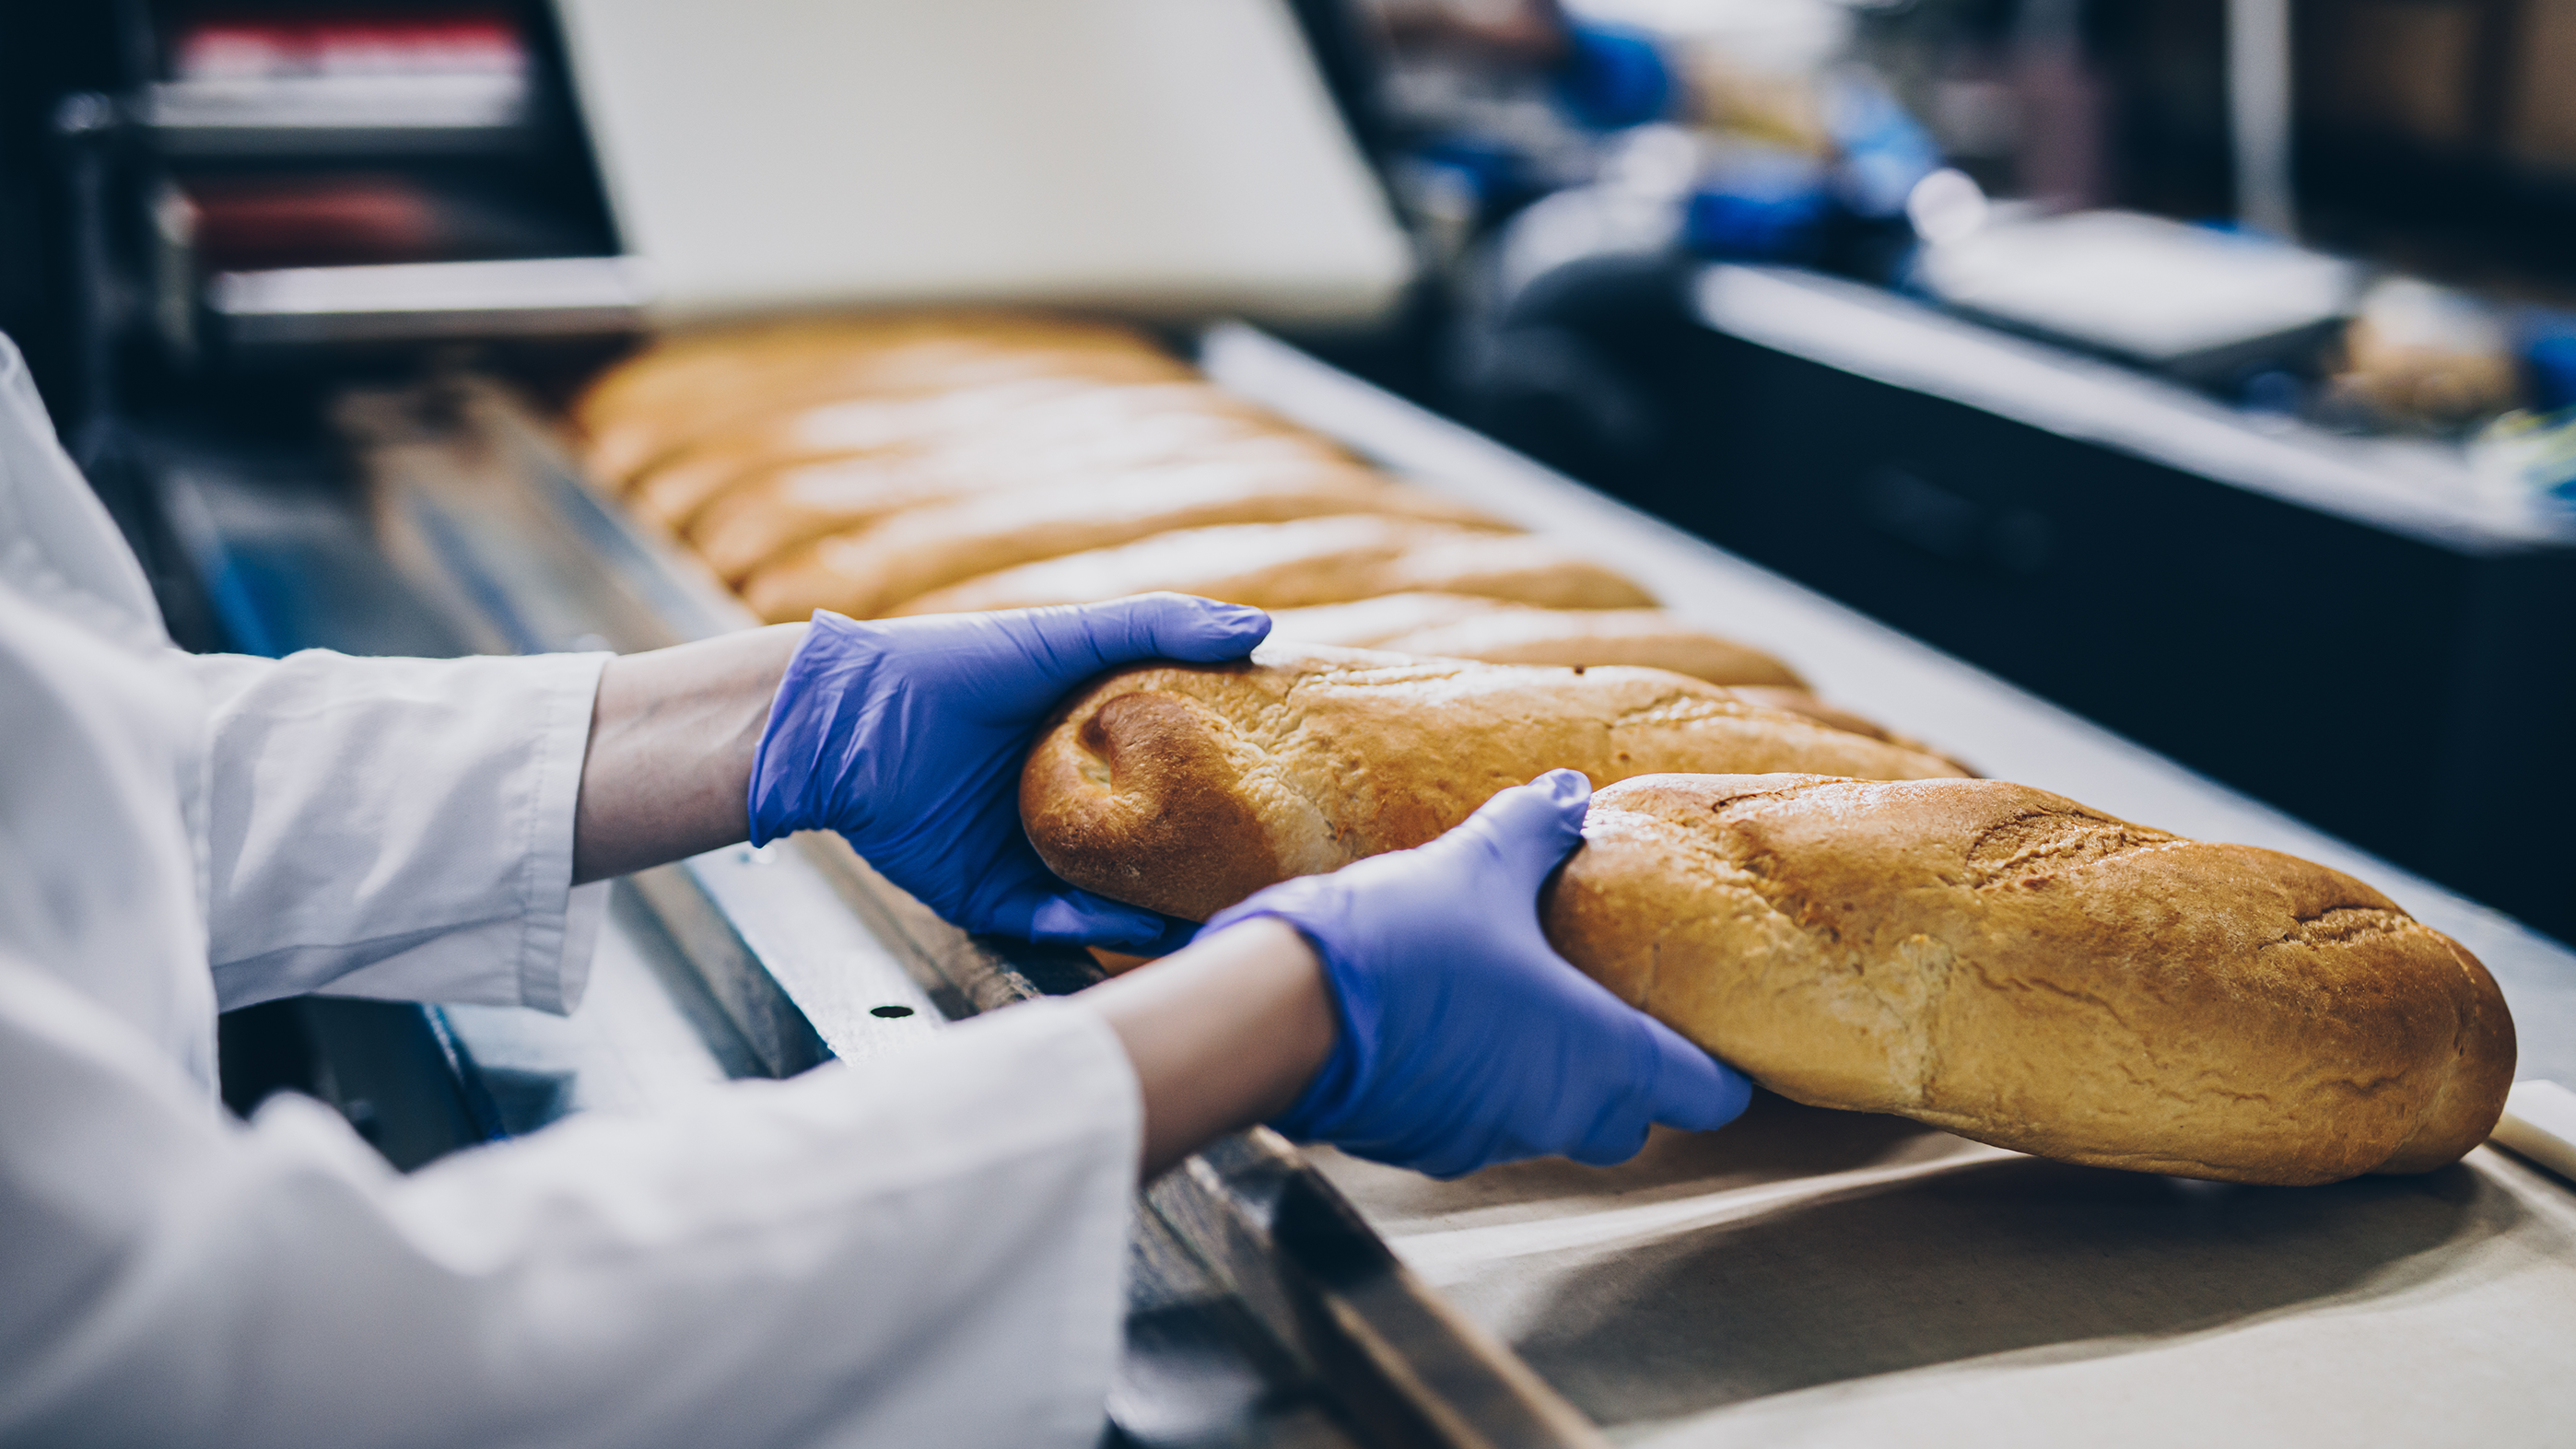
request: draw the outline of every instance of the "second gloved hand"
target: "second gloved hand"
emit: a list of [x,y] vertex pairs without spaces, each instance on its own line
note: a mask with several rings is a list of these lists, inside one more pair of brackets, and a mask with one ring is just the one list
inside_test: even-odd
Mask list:
[[864,621],[820,611],[782,678],[755,757],[747,796],[753,844],[805,829],[836,829],[874,867],[950,921],[968,930],[1159,953],[1188,940],[1189,926],[1070,887],[1049,873],[1025,838],[1018,811],[1017,786],[1024,756],[1044,715],[1073,686],[1104,669],[1155,658],[1212,663],[1246,656],[1269,631],[1268,617],[1260,611],[1166,592],[1084,606]]
[[1734,1119],[1749,1102],[1750,1081],[1580,973],[1546,942],[1537,917],[1537,893],[1547,876],[1578,842],[1590,788],[1581,773],[1562,769],[1498,794],[1465,823],[1430,844],[1270,887],[1209,921],[1202,937],[1249,918],[1276,917],[1298,928],[1322,958],[1339,1017],[1339,1039],[1323,1069],[1275,1126],[1295,1137],[1330,1142],[1356,1154],[1446,1177],[1537,1154],[1561,1154],[1595,1166],[1623,1161],[1641,1149],[1651,1122],[1707,1131]]

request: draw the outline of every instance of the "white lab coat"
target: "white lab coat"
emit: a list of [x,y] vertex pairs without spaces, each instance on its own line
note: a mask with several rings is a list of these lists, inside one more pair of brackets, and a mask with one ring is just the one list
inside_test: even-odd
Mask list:
[[1097,1437],[1120,1325],[1120,1281],[1141,1111],[1131,1067],[1105,1023],[1071,1003],[1017,1007],[875,1064],[726,1089],[670,1117],[573,1122],[396,1176],[326,1108],[283,1096],[240,1125],[213,1096],[216,1009],[310,989],[569,1010],[579,997],[599,893],[568,890],[574,799],[600,656],[432,661],[191,657],[169,646],[139,568],[56,442],[15,348],[0,337],[0,1444],[616,1446],[1087,1444]]

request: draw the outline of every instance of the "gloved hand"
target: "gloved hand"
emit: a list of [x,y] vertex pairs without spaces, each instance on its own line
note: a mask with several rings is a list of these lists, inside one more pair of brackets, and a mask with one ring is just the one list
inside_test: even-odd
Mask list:
[[837,829],[874,868],[964,930],[1162,954],[1189,940],[1193,926],[1072,888],[1048,872],[1025,837],[1016,802],[1021,763],[1045,714],[1074,685],[1108,668],[1155,658],[1211,663],[1243,657],[1269,633],[1268,616],[1259,610],[1162,592],[1093,605],[861,622],[821,610],[784,673],[755,757],[748,792],[751,841],[757,844],[803,829]]
[[1671,1030],[1628,1006],[1559,956],[1542,935],[1535,903],[1541,883],[1578,842],[1591,789],[1579,771],[1557,770],[1498,794],[1462,825],[1423,847],[1369,858],[1329,874],[1274,885],[1210,920],[1201,938],[1249,918],[1276,917],[1298,928],[1322,958],[1336,1002],[1340,1036],[1323,1070],[1274,1126],[1296,1138],[1330,1142],[1356,1154],[1446,1177],[1525,1157],[1557,1153],[1594,1166],[1624,1161],[1642,1148],[1650,1122],[1706,1131],[1730,1122],[1749,1102],[1750,1082]]

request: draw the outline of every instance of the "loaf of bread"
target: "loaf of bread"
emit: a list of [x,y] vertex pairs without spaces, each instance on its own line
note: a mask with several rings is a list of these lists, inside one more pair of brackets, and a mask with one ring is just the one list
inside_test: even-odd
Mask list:
[[788,468],[844,460],[967,454],[1021,458],[1060,455],[1074,461],[1114,441],[1123,460],[1203,445],[1210,439],[1284,434],[1290,430],[1271,416],[1199,381],[1115,385],[1051,375],[961,388],[897,389],[753,420],[700,440],[650,471],[632,490],[645,510],[674,528],[684,528],[732,487]]
[[1660,671],[1480,665],[1311,646],[1264,644],[1248,662],[1217,666],[1148,666],[1116,671],[1074,698],[1041,734],[1022,775],[1022,822],[1043,860],[1064,879],[1113,898],[1200,920],[1267,884],[1427,841],[1462,820],[1496,791],[1556,767],[1578,768],[1600,785],[1645,772],[1798,770],[1883,779],[1954,775],[1948,762],[1740,701],[1724,689]]
[[1662,669],[1727,686],[1740,698],[1921,752],[1934,753],[1929,747],[1813,694],[1786,664],[1765,652],[1693,628],[1668,612],[1654,609],[1548,609],[1487,597],[1437,593],[1405,593],[1274,612],[1271,639],[1500,663],[1631,666]]
[[[775,415],[762,415],[694,440],[644,470],[627,491],[633,506],[677,532],[689,524],[707,504],[753,471],[779,472],[791,464],[773,455],[787,451],[804,458],[861,455],[951,435],[1069,395],[1095,393],[1101,385],[1087,380],[1051,376],[1016,378],[973,386],[881,389]],[[744,447],[745,433],[790,432],[804,445],[798,449]]]
[[735,581],[792,546],[876,522],[886,516],[885,500],[895,494],[959,496],[990,491],[1051,486],[1068,491],[1101,492],[1137,471],[1190,463],[1282,463],[1331,466],[1348,460],[1322,440],[1246,424],[1246,420],[1214,414],[1180,414],[1136,422],[1127,427],[1034,442],[1009,435],[820,463],[738,483],[706,506],[684,532],[718,573]]
[[1383,648],[1388,640],[1513,606],[1507,601],[1481,596],[1415,591],[1371,597],[1349,602],[1272,611],[1272,640],[1355,648]]
[[891,611],[895,614],[945,613],[1088,602],[1159,590],[1189,593],[1268,609],[1332,602],[1416,589],[1491,595],[1559,607],[1626,607],[1652,604],[1651,596],[1612,570],[1534,538],[1381,515],[1341,515],[1274,524],[1248,524],[1173,531],[1126,545],[1080,553],[1008,569],[926,593]]
[[1774,656],[1695,628],[1670,613],[1655,609],[1548,609],[1491,598],[1439,593],[1404,593],[1344,604],[1280,611],[1271,638],[1488,662],[1594,666],[1621,665],[1666,669],[1718,684],[1804,688],[1798,676]]
[[1354,464],[1273,459],[1250,463],[1181,464],[1123,474],[1088,486],[1048,485],[967,496],[949,504],[909,509],[866,527],[805,544],[763,564],[743,587],[743,599],[765,618],[792,621],[823,607],[859,618],[874,617],[932,589],[1016,565],[1134,541],[1178,529],[1367,512],[1498,529],[1502,526],[1439,494],[1391,482]]
[[1902,1114],[1993,1144],[2075,1162],[2210,1179],[2311,1185],[2369,1172],[2424,1172],[2456,1160],[2489,1134],[2514,1074],[2515,1031],[2497,986],[2474,956],[2358,881],[2291,856],[2242,846],[2200,843],[2123,822],[2043,791],[1998,781],[1669,776],[1629,779],[1594,796],[1580,847],[1547,891],[1541,915],[1551,942],[1582,970],[1773,1090],[1811,1105]]
[[603,482],[622,487],[658,459],[713,432],[767,414],[892,387],[919,389],[962,386],[1014,377],[1069,375],[1133,380],[1189,378],[1192,372],[1146,338],[1123,327],[1024,314],[939,311],[777,323],[676,335],[602,375],[571,407],[587,469]]

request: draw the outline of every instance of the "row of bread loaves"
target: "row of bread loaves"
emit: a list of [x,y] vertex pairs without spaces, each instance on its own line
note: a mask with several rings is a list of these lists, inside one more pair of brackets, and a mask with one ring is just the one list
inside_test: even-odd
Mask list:
[[1585,838],[1542,902],[1549,937],[1574,964],[1775,1090],[1810,1104],[1906,1114],[1985,1141],[2079,1162],[2214,1178],[2293,1184],[2441,1166],[2485,1137],[2512,1076],[2512,1022],[2477,960],[2358,881],[2276,853],[2181,840],[2025,787],[1966,777],[1954,762],[1818,700],[1780,659],[1684,624],[1620,574],[1364,465],[1327,441],[1214,390],[1142,336],[1110,326],[1015,315],[947,313],[806,322],[666,341],[603,378],[576,407],[591,470],[685,540],[765,618],[800,619],[820,608],[862,617],[1016,608],[1172,588],[1273,610],[1273,640],[1247,664],[1125,669],[1071,700],[1029,756],[1021,802],[1029,836],[1059,875],[1110,897],[1199,920],[1273,882],[1431,840],[1500,788],[1563,766],[1598,785]]
[[1815,699],[1794,672],[1769,654],[1682,623],[1627,578],[1441,495],[1391,479],[1324,439],[1213,388],[1140,333],[1102,323],[1017,313],[929,312],[809,320],[674,336],[607,372],[573,408],[589,470],[687,543],[765,619],[799,621],[821,608],[861,618],[1089,601],[1164,588],[1278,610],[1278,637],[1501,662],[1659,667],[1752,692],[1747,698],[1886,739],[1878,726]]

